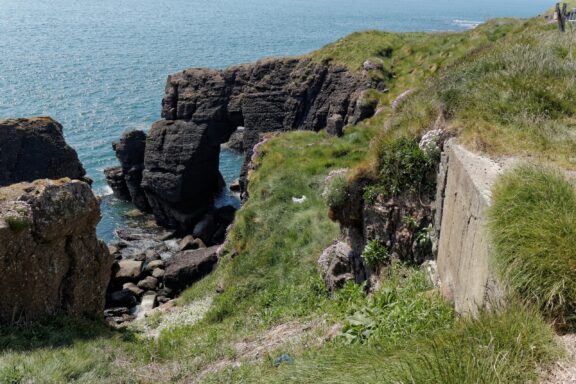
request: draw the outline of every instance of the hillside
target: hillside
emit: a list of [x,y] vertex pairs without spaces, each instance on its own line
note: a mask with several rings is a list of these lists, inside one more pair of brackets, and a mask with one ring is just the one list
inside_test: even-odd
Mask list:
[[[559,35],[555,25],[540,17],[528,20],[494,20],[465,33],[401,34],[373,31],[356,33],[308,55],[313,61],[337,63],[362,72],[367,58],[375,65],[367,73],[380,87],[366,92],[364,102],[378,104],[378,113],[370,119],[345,129],[342,138],[306,131],[270,135],[258,150],[249,176],[248,199],[239,212],[216,271],[184,292],[174,307],[121,330],[110,329],[100,321],[62,317],[40,321],[28,326],[0,327],[0,383],[89,382],[126,383],[178,382],[227,383],[515,383],[538,382],[540,374],[566,355],[555,334],[573,331],[576,298],[574,244],[576,240],[576,192],[568,176],[576,167],[576,134],[576,67],[573,34]],[[427,176],[435,172],[440,153],[426,153],[417,144],[429,129],[439,129],[471,151],[495,159],[510,158],[529,165],[507,171],[495,188],[489,230],[494,243],[496,271],[509,285],[508,305],[480,312],[476,318],[460,316],[433,285],[416,254],[395,258],[375,243],[364,259],[371,257],[373,279],[362,285],[347,282],[331,295],[318,270],[318,257],[340,234],[338,220],[343,226],[355,201],[433,195],[437,184]],[[337,184],[325,181],[331,171],[351,169]],[[426,236],[422,222],[412,232]],[[307,196],[301,205],[292,199]],[[427,250],[429,238],[422,238]]]

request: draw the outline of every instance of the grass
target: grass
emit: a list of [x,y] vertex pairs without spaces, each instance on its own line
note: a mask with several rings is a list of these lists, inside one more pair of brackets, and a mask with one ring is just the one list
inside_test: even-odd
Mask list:
[[536,303],[541,310],[550,320],[573,326],[576,319],[576,256],[574,252],[576,248],[576,192],[573,185],[558,172],[531,166],[522,166],[503,176],[496,186],[493,197],[494,201],[490,213],[490,231],[495,247],[495,262],[501,278],[522,300]]
[[382,65],[382,69],[376,69],[369,72],[372,79],[383,82],[388,91],[379,94],[381,105],[384,109],[384,113],[375,121],[369,124],[382,123],[391,111],[390,104],[399,95],[408,89],[420,87],[423,82],[430,77],[455,64],[471,50],[480,48],[503,37],[516,32],[523,28],[523,23],[517,20],[509,19],[497,19],[489,22],[473,30],[459,33],[393,33],[374,30],[354,33],[311,54],[312,59],[319,61],[326,61],[344,65],[353,70],[360,70],[365,60],[369,59]]
[[572,132],[576,126],[575,114],[576,110],[576,63],[573,50],[576,42],[572,34],[559,34],[553,25],[547,25],[541,20],[524,21],[524,27],[516,33],[508,35],[484,48],[469,53],[457,64],[433,78],[409,98],[391,120],[389,134],[416,137],[434,126],[440,115],[445,120],[441,127],[458,135],[463,143],[475,150],[494,155],[507,155],[529,156],[544,162],[554,163],[565,167],[574,168],[576,164],[573,154],[576,149],[576,141]]
[[[333,300],[329,298],[316,268],[318,256],[339,234],[338,226],[327,217],[327,205],[321,195],[325,178],[331,170],[353,166],[365,156],[374,131],[367,129],[351,129],[340,139],[321,133],[293,132],[272,139],[265,145],[250,187],[250,199],[238,214],[230,246],[238,252],[237,257],[226,256],[212,275],[196,284],[181,296],[179,305],[187,306],[214,294],[218,286],[224,292],[215,298],[206,318],[194,325],[176,325],[162,331],[156,340],[148,340],[137,332],[130,333],[114,332],[97,322],[63,319],[50,323],[37,323],[30,327],[6,327],[0,329],[0,344],[5,348],[0,358],[0,381],[28,382],[106,382],[115,383],[167,381],[188,381],[211,364],[228,359],[242,359],[234,344],[257,336],[278,324],[321,317],[331,323],[351,306],[348,299]],[[292,197],[308,196],[304,204],[293,204]],[[358,293],[355,300],[365,298],[364,293]],[[156,326],[159,319],[151,319]]]
[[321,350],[310,351],[292,366],[284,366],[275,375],[256,382],[279,383],[377,383],[459,384],[494,383],[526,383],[537,379],[537,368],[549,364],[562,355],[554,340],[554,333],[535,311],[520,307],[510,309],[500,314],[484,313],[477,319],[460,319],[454,326],[434,333],[407,338],[399,345],[363,345],[343,346],[335,343]]
[[538,370],[549,365],[562,356],[563,352],[556,343],[554,332],[537,311],[521,306],[513,306],[500,313],[483,312],[477,319],[464,318],[446,328],[405,337],[399,342],[388,343],[385,339],[379,343],[359,344],[346,344],[336,341],[319,348],[314,348],[296,357],[294,365],[284,365],[274,369],[270,363],[243,367],[223,371],[210,377],[206,382],[213,383],[234,382],[243,383],[303,383],[333,384],[340,383],[385,384],[414,383],[431,384],[524,383],[538,381]]
[[[24,383],[28,382],[43,383],[92,382],[102,382],[113,379],[114,361],[124,352],[123,345],[135,341],[132,334],[128,332],[114,332],[99,321],[61,317],[43,319],[31,324],[0,327],[0,383]],[[117,375],[115,382],[122,382]]]
[[[414,188],[413,174],[419,175],[417,184],[426,185],[426,175],[433,164],[417,150],[417,140],[423,132],[437,125],[458,134],[468,146],[493,154],[530,155],[542,161],[571,166],[574,147],[574,64],[570,41],[539,20],[494,20],[469,32],[433,34],[416,33],[400,34],[373,31],[356,33],[310,55],[314,60],[331,61],[358,70],[366,58],[382,64],[382,69],[371,71],[370,76],[388,89],[368,94],[367,102],[379,101],[381,113],[356,127],[348,127],[343,138],[330,137],[324,133],[292,132],[273,137],[263,147],[249,186],[250,198],[239,212],[227,250],[215,272],[183,293],[178,305],[191,307],[209,297],[215,297],[205,317],[197,323],[164,328],[154,341],[135,331],[113,332],[98,322],[65,318],[38,322],[28,327],[0,327],[0,382],[189,382],[203,372],[205,383],[349,383],[522,383],[537,379],[538,367],[544,367],[560,355],[551,330],[538,312],[526,305],[513,305],[499,313],[482,313],[478,319],[457,319],[450,308],[430,287],[421,271],[394,263],[383,270],[382,288],[368,297],[361,286],[349,284],[329,298],[316,266],[319,255],[339,234],[338,225],[328,219],[328,205],[321,195],[328,172],[341,168],[357,168],[350,173],[364,184],[357,190],[348,188],[338,179],[327,200],[336,207],[352,197],[358,201],[381,190],[365,188],[369,183],[391,188],[390,195]],[[507,212],[494,214],[501,238],[496,245],[514,264],[514,268],[533,257],[538,265],[563,278],[554,263],[567,264],[570,260],[573,197],[565,185],[550,176],[545,186],[537,176],[529,184],[509,176],[495,193],[495,205]],[[253,361],[236,348],[239,343],[260,338],[276,326],[291,323],[301,324],[320,318],[325,325],[343,324],[343,334],[324,344],[319,342],[328,330],[323,328],[291,344],[280,344]],[[564,279],[560,289],[549,290],[552,279],[528,269],[527,279],[515,285],[520,293],[535,295],[530,285],[544,276],[540,306],[549,317],[568,316],[572,282]],[[390,103],[408,88],[416,90],[395,111]],[[273,368],[274,359],[287,352],[296,362]],[[212,373],[205,370],[224,362],[242,362],[239,368],[229,365]],[[538,184],[554,201],[539,199]],[[308,197],[303,204],[293,204],[292,197]],[[160,327],[162,319],[152,318],[149,324]],[[499,198],[510,198],[510,204],[499,205]],[[518,199],[520,191],[531,198]]]
[[354,309],[352,314],[345,319],[342,331],[342,336],[346,343],[364,343],[388,345],[398,344],[409,338],[421,335],[429,335],[439,330],[452,326],[454,315],[452,307],[436,292],[431,290],[432,286],[425,272],[399,263],[394,263],[380,276],[383,286]]

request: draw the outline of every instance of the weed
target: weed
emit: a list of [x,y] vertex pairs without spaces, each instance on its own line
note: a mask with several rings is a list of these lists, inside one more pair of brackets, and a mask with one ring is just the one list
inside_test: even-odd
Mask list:
[[382,266],[389,261],[389,252],[385,245],[384,245],[378,240],[375,239],[368,242],[365,247],[362,253],[362,258],[367,265],[372,268],[377,269]]
[[379,176],[379,183],[386,194],[390,196],[396,196],[407,192],[418,193],[427,196],[432,195],[435,191],[435,181],[434,177],[435,171],[436,161],[419,148],[418,144],[413,140],[406,138],[400,138],[389,142],[382,142],[378,152],[378,160],[377,169]]
[[409,276],[402,281],[399,277],[399,270],[398,266],[391,267],[392,273],[384,288],[373,294],[369,299],[367,303],[346,319],[343,331],[343,336],[348,343],[359,342],[386,343],[395,343],[408,336],[430,333],[450,326],[453,318],[453,312],[449,305],[441,298],[437,296],[428,296],[421,294],[432,287],[424,271],[409,270]]

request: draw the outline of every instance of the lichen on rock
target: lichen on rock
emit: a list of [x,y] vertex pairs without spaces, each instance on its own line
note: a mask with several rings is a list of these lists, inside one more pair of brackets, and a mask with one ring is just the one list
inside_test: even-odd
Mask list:
[[100,211],[98,201],[87,183],[65,179],[56,180],[39,180],[32,183],[19,183],[0,189],[0,268],[3,272],[0,286],[5,298],[0,306],[0,323],[30,320],[46,315],[61,313],[76,315],[101,315],[104,308],[105,294],[111,272],[112,258],[106,245],[97,239],[95,228],[100,219]]

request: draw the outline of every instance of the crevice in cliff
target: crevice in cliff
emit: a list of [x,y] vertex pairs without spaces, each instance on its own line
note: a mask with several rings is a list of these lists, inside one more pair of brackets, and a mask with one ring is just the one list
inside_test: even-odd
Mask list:
[[75,252],[73,248],[73,238],[70,234],[70,236],[66,236],[64,246],[64,253],[67,257],[68,261],[68,269],[63,278],[61,284],[60,288],[61,298],[61,310],[66,313],[68,309],[73,303],[74,281],[74,277],[76,273],[76,257]]

